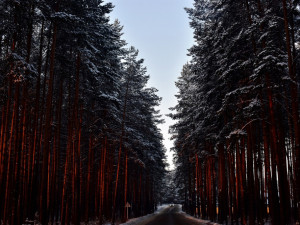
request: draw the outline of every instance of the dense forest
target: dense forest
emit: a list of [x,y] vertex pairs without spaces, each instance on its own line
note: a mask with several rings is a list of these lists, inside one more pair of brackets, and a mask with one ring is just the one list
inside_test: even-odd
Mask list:
[[113,8],[111,3],[106,4],[101,0],[55,0],[0,0],[0,224],[25,224],[25,221],[36,221],[44,224],[60,222],[62,224],[80,224],[80,222],[97,221],[100,225],[107,221],[127,221],[125,203],[131,203],[130,215],[135,217],[153,212],[160,198],[165,170],[165,150],[162,144],[162,136],[157,125],[163,122],[156,107],[160,104],[161,98],[157,96],[157,89],[147,87],[149,76],[143,63],[134,47],[128,47],[122,37],[122,28],[118,21],[109,22],[109,14]]
[[186,9],[190,19],[190,25],[194,32],[195,43],[189,50],[191,60],[183,67],[181,75],[176,84],[179,90],[177,97],[178,103],[170,117],[178,121],[169,129],[175,142],[176,183],[184,202],[183,206],[190,214],[225,224],[299,224],[300,208],[300,130],[299,125],[300,25],[300,2],[296,0],[194,0],[194,7]]

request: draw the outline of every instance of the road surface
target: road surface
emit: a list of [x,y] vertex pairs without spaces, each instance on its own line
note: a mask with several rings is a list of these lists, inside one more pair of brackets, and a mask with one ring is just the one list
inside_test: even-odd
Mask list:
[[139,219],[134,221],[130,221],[125,225],[205,225],[214,224],[207,221],[198,220],[188,216],[186,214],[181,212],[181,207],[178,205],[170,205],[157,213],[143,219]]

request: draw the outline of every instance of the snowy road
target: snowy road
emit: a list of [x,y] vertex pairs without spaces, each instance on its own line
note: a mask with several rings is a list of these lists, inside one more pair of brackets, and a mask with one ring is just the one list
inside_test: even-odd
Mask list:
[[214,224],[207,221],[200,220],[189,216],[181,211],[181,209],[180,205],[176,205],[172,206],[168,206],[163,208],[163,209],[156,213],[139,219],[130,221],[123,225],[202,225],[207,224],[205,225],[210,225]]

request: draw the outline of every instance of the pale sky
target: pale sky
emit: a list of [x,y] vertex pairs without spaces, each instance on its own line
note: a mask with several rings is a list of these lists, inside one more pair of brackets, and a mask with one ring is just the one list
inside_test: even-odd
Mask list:
[[164,115],[171,113],[168,108],[176,106],[176,97],[174,96],[177,92],[175,82],[180,75],[182,67],[189,59],[187,55],[189,49],[193,43],[193,32],[189,25],[189,21],[188,16],[183,7],[192,7],[193,0],[106,0],[103,2],[112,2],[115,7],[113,11],[110,15],[112,21],[118,19],[123,27],[123,39],[125,39],[129,46],[133,46],[139,50],[139,57],[145,60],[144,64],[147,68],[148,73],[150,76],[149,86],[159,89],[158,95],[163,98],[161,103],[160,110],[166,122],[160,126],[164,139],[164,144],[167,149],[168,162],[170,166],[169,170],[175,168],[172,162],[173,154],[170,150],[173,144],[168,133],[169,126],[174,123],[171,119]]

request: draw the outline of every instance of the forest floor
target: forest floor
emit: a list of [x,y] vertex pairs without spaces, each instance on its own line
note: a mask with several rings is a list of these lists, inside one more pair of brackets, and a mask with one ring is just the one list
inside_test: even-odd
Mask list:
[[124,225],[206,225],[217,225],[216,223],[212,223],[212,222],[199,219],[193,217],[188,215],[182,211],[181,206],[182,205],[165,205],[160,207],[159,207],[157,211],[153,214],[147,215],[143,217],[131,219],[127,223],[121,224]]

